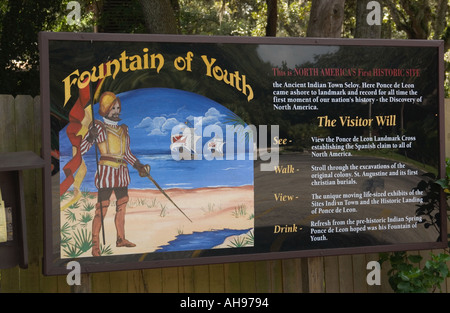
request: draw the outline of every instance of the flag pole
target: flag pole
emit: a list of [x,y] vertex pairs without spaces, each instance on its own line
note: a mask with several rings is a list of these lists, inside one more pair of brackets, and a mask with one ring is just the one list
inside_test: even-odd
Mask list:
[[[94,138],[95,154],[96,159],[97,177],[97,185],[99,186],[100,181],[98,180],[100,179],[99,174],[99,170],[98,151],[97,138]],[[105,246],[105,240],[104,223],[103,212],[102,201],[98,201],[100,209],[101,225],[102,233],[103,243]],[[91,103],[91,107],[92,123],[91,127],[96,127],[95,125],[94,110],[93,105],[94,107],[92,92],[92,86],[90,82],[90,86],[91,92],[90,91]],[[99,189],[98,192],[99,194]]]

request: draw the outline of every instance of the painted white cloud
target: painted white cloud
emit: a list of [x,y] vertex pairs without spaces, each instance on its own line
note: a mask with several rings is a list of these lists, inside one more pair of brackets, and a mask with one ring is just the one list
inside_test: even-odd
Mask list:
[[205,116],[190,116],[186,119],[190,122],[190,125],[194,125],[196,127],[200,127],[200,123],[203,127],[210,125],[220,124],[220,118],[224,117],[225,115],[220,113],[217,109],[211,107],[204,115]]
[[171,133],[172,129],[176,126],[186,126],[200,128],[200,126],[204,127],[209,125],[220,124],[220,119],[226,115],[220,113],[217,109],[211,107],[203,116],[194,116],[192,115],[186,118],[188,123],[186,124],[173,117],[169,118],[163,116],[153,117],[155,118],[147,117],[143,118],[139,124],[134,127],[137,128],[141,128],[145,129],[149,136],[152,135],[167,135]]
[[139,124],[134,127],[137,128],[144,128],[149,135],[165,135],[170,134],[171,129],[175,126],[182,123],[175,118],[168,118],[161,116],[153,118],[149,117],[144,117]]

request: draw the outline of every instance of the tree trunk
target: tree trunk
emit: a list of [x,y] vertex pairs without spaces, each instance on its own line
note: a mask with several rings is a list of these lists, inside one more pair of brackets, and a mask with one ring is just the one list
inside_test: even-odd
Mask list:
[[[342,28],[344,16],[344,6],[345,0],[313,0],[310,15],[307,32],[307,37],[326,37],[337,38],[341,37]],[[323,284],[319,283],[323,281],[323,277],[320,277],[320,265],[323,264],[323,257],[311,257],[307,259],[308,268],[307,268],[309,285],[308,283],[308,290],[311,292],[323,292]]]
[[168,0],[139,0],[142,7],[144,16],[146,29],[148,33],[155,34],[178,34],[178,25],[177,18],[172,1]]
[[314,0],[312,3],[309,22],[308,24],[307,35],[309,37],[326,37],[337,38],[341,37],[342,28],[344,15],[344,6],[345,0]]
[[430,6],[427,1],[400,1],[401,10],[397,5],[397,2],[392,0],[385,0],[384,2],[389,9],[392,17],[398,29],[406,32],[408,39],[428,39],[430,32],[429,22],[432,20],[432,15]]
[[[373,17],[374,14],[380,14],[379,18],[381,23],[382,16],[381,5],[377,8],[378,7],[367,8],[367,4],[373,0],[357,0],[356,7],[356,26],[354,38],[381,38],[381,24],[374,24]],[[376,12],[379,8],[381,12]],[[370,12],[371,16],[368,16]]]
[[266,36],[270,36],[275,37],[277,32],[277,16],[278,18],[277,9],[277,0],[266,0],[267,8],[267,19],[266,32]]

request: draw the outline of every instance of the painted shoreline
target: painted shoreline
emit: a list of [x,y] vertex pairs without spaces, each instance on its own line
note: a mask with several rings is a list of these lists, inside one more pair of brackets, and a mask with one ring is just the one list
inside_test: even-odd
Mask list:
[[[254,187],[250,185],[236,187],[209,187],[193,189],[174,188],[165,190],[166,194],[179,206],[179,210],[158,190],[146,190],[130,189],[125,222],[125,234],[127,239],[137,245],[132,248],[116,248],[116,231],[114,222],[115,210],[115,195],[111,199],[111,203],[104,218],[105,238],[106,246],[112,255],[150,253],[154,252],[173,241],[181,234],[186,235],[201,232],[208,232],[216,230],[229,229],[242,230],[254,228]],[[94,210],[86,211],[86,205],[92,207],[96,203],[97,193],[90,193],[90,196],[80,201],[81,205],[69,210],[77,217],[88,214],[93,217]],[[92,228],[92,220],[82,226],[78,225],[72,229],[72,237],[82,229],[90,235]],[[224,238],[224,243],[214,248],[229,248],[233,246],[228,243],[235,237]],[[67,214],[62,210],[61,215],[61,225],[67,222]],[[92,255],[90,250],[83,253],[78,257],[88,257]],[[66,257],[63,247],[61,250],[62,258]]]

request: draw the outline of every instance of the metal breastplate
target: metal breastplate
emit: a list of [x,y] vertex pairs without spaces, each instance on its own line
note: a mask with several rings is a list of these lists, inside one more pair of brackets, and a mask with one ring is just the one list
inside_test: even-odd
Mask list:
[[126,148],[126,133],[125,128],[121,126],[117,127],[112,127],[104,124],[104,128],[106,135],[106,140],[98,144],[101,156],[99,164],[115,167],[119,167],[121,165],[126,163],[124,159]]

